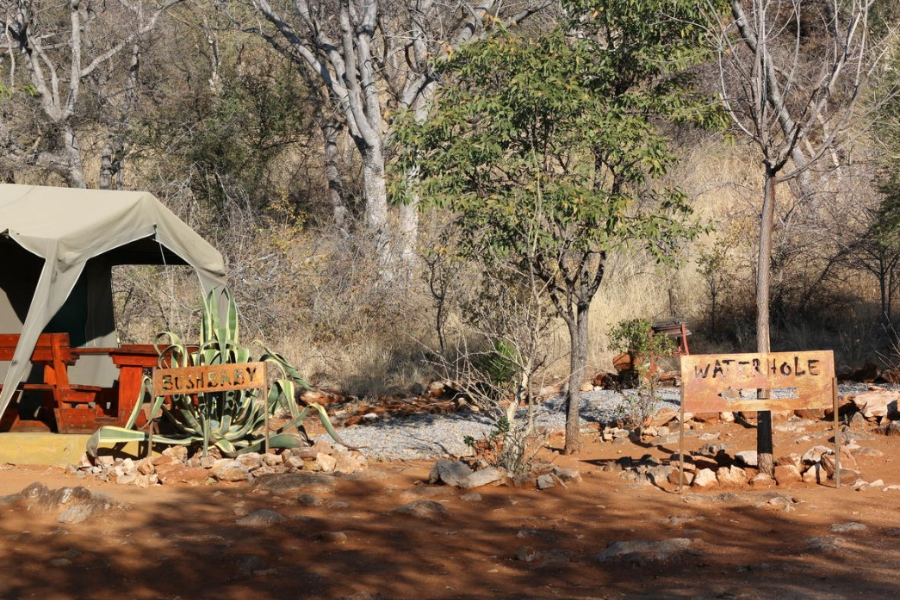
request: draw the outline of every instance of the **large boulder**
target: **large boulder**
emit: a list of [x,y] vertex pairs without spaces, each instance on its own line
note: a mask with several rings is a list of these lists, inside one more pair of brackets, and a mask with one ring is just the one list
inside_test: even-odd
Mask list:
[[882,390],[874,390],[866,392],[860,393],[853,398],[853,402],[867,420],[872,421],[892,415],[896,415],[898,411],[898,398],[900,398],[900,392],[896,391]]

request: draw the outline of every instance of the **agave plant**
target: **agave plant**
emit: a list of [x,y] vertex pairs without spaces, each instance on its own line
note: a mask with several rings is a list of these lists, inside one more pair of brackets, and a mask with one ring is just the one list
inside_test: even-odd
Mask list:
[[[239,345],[238,312],[233,298],[227,289],[218,293],[210,292],[204,301],[199,345],[188,345],[172,332],[159,333],[154,345],[159,355],[159,366],[168,368],[222,365],[256,362],[267,362],[269,374],[276,373],[273,382],[264,388],[222,391],[205,391],[192,394],[180,394],[153,397],[147,430],[134,428],[144,399],[152,393],[152,381],[145,376],[140,397],[125,427],[109,426],[100,428],[89,439],[87,452],[94,457],[100,445],[137,441],[151,444],[201,446],[204,457],[212,444],[226,457],[260,450],[266,447],[291,448],[309,444],[302,422],[312,410],[316,413],[326,430],[337,442],[342,443],[322,406],[313,403],[299,410],[294,398],[297,386],[310,389],[297,370],[282,356],[257,342],[262,351],[258,357],[253,357],[250,348]],[[280,407],[287,407],[292,417],[285,425],[268,436],[268,419]],[[152,432],[152,425],[160,416],[171,425],[172,433],[164,435]],[[226,307],[224,319],[220,318],[219,306]]]

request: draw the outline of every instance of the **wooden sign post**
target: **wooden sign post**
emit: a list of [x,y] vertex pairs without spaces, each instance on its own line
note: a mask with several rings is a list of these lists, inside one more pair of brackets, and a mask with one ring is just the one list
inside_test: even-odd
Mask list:
[[261,389],[265,404],[265,450],[269,451],[269,400],[266,391],[268,382],[267,375],[267,362],[255,362],[253,363],[236,363],[175,368],[157,368],[153,370],[153,396],[192,395],[250,389]]
[[[781,352],[762,354],[686,355],[681,357],[682,392],[681,396],[680,471],[680,490],[683,486],[684,439],[684,412],[722,412],[792,410],[804,408],[824,409],[831,405],[834,411],[835,447],[835,485],[840,488],[840,445],[837,414],[838,410],[837,388],[832,351],[810,351],[806,352]],[[786,389],[792,393],[792,397],[778,398],[756,398],[756,389]]]

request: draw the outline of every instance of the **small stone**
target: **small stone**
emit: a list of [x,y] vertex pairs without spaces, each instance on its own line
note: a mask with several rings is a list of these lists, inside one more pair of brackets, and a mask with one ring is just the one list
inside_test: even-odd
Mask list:
[[776,496],[768,501],[766,505],[770,507],[774,507],[781,510],[785,512],[790,512],[795,510],[794,503],[795,505],[795,501],[791,498],[783,496]]
[[747,484],[749,477],[746,471],[736,466],[718,468],[716,472],[716,477],[719,485],[725,487],[742,487]]
[[174,458],[178,461],[184,463],[187,461],[188,451],[187,447],[183,446],[170,446],[164,450],[163,449],[162,455]]
[[181,463],[175,462],[170,464],[156,465],[156,474],[160,482],[164,484],[177,483],[183,483],[194,486],[206,483],[209,478],[209,471],[205,469],[188,467]]
[[775,486],[776,484],[775,480],[770,476],[764,473],[758,473],[750,479],[749,484],[755,488],[767,489]]
[[571,469],[554,466],[553,473],[562,481],[568,483],[579,483],[582,481],[582,477],[580,473],[577,469]]
[[251,471],[262,466],[263,462],[262,456],[258,453],[253,452],[240,455],[235,459],[241,464],[248,468],[247,469]]
[[711,469],[706,468],[698,471],[695,475],[691,485],[702,488],[711,487],[715,486],[717,483],[716,473]]
[[545,474],[538,477],[536,481],[536,485],[539,490],[543,490],[551,488],[556,486],[556,482],[553,477],[549,474]]
[[291,455],[287,457],[285,464],[288,468],[300,470],[303,469],[305,461],[303,458],[296,456]]
[[448,512],[444,506],[438,502],[426,500],[418,500],[409,503],[393,511],[396,514],[415,516],[420,518],[433,519],[446,516]]
[[822,471],[820,463],[815,463],[803,472],[802,479],[803,483],[821,483],[827,478],[827,474]]
[[330,455],[334,455],[334,448],[332,444],[323,438],[317,438],[313,444],[312,447],[317,453]]
[[282,456],[272,453],[268,453],[263,455],[262,459],[265,464],[270,467],[276,467],[284,464]]
[[775,466],[781,466],[792,465],[799,470],[803,464],[802,457],[796,453],[792,453],[787,455],[779,457],[775,462]]
[[748,450],[746,451],[742,451],[735,453],[735,458],[739,465],[750,467],[757,467],[758,463],[758,456],[757,451],[752,451]]
[[481,502],[483,498],[482,498],[481,494],[475,492],[471,492],[460,496],[460,500],[467,502]]
[[701,455],[710,457],[715,458],[721,453],[727,452],[728,448],[726,444],[720,443],[707,443],[700,448],[698,452]]
[[832,449],[822,445],[818,445],[809,449],[802,457],[802,462],[805,464],[813,464],[820,461],[821,457],[832,452]]
[[813,537],[805,540],[805,552],[836,553],[841,553],[848,550],[848,546],[847,541],[843,538],[835,536],[828,536],[824,537]]
[[531,546],[522,546],[517,552],[516,556],[517,560],[525,562],[533,562],[539,556],[537,551]]
[[802,477],[797,467],[791,464],[786,465],[779,465],[775,466],[775,481],[780,486],[788,485],[802,481]]
[[336,531],[334,532],[324,532],[319,536],[319,540],[327,543],[344,544],[348,539],[347,533],[340,531]]
[[352,455],[346,453],[342,453],[337,456],[334,471],[335,473],[344,474],[351,474],[360,470],[360,465],[358,460]]
[[443,459],[436,461],[429,475],[428,483],[435,484],[441,482],[447,485],[458,487],[464,487],[469,478],[473,472],[469,466],[459,461],[453,461]]
[[648,560],[660,561],[665,560],[676,554],[687,551],[692,544],[692,540],[685,538],[675,538],[661,541],[646,541],[642,540],[632,541],[615,541],[610,543],[604,551],[595,558],[602,561],[616,560],[620,559],[639,563]]
[[122,485],[129,485],[133,484],[138,481],[139,473],[136,471],[128,473],[124,473],[120,475],[115,478],[115,483]]
[[319,453],[316,458],[316,462],[319,466],[319,470],[326,473],[330,473],[334,471],[338,460],[329,454]]
[[145,458],[137,463],[137,470],[140,474],[149,476],[155,472],[155,469],[153,463],[149,458]]
[[299,504],[303,506],[319,506],[323,503],[321,499],[311,494],[305,493],[296,496],[296,499]]
[[57,520],[61,523],[74,524],[83,523],[93,514],[94,510],[90,505],[84,504],[76,504],[66,508],[59,516]]
[[484,486],[501,480],[506,476],[506,472],[502,469],[495,467],[486,467],[472,473],[463,483],[462,488],[467,489],[471,489]]
[[835,533],[847,533],[854,532],[865,531],[869,528],[864,524],[856,522],[847,522],[849,523],[835,524],[831,525],[830,530]]
[[286,520],[284,516],[274,511],[263,509],[249,514],[242,518],[237,520],[237,524],[245,526],[258,527],[266,527],[279,524]]
[[245,465],[235,460],[223,459],[215,462],[211,470],[212,475],[219,481],[233,482],[246,481],[250,479],[250,471]]

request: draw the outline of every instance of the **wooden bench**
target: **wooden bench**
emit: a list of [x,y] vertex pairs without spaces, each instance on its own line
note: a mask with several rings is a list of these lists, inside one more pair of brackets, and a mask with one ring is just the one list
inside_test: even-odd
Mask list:
[[[43,383],[22,382],[16,387],[19,394],[26,391],[41,392],[44,398],[37,419],[23,419],[12,403],[7,409],[7,413],[14,413],[11,417],[3,416],[3,429],[28,430],[56,429],[59,433],[85,433],[92,432],[106,421],[115,422],[114,418],[107,417],[98,402],[98,395],[104,390],[100,386],[74,385],[69,382],[68,367],[75,364],[78,355],[71,349],[68,333],[45,333],[40,335],[31,356],[32,365],[43,366]],[[19,338],[19,334],[0,334],[0,361],[11,361]]]

